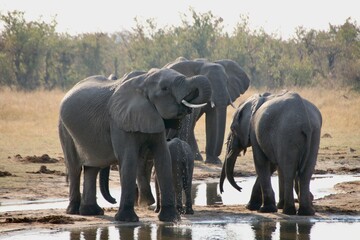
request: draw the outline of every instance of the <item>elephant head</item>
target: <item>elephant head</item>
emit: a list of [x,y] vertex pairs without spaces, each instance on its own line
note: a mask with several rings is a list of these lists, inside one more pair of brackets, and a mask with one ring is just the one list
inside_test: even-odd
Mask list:
[[[225,130],[227,105],[233,105],[233,101],[246,91],[248,89],[250,80],[244,71],[236,62],[227,59],[211,62],[205,59],[189,60],[181,57],[165,66],[167,68],[173,69],[187,76],[202,75],[206,76],[210,81],[212,88],[212,96],[208,104],[195,114],[189,122],[195,123],[205,112],[206,116],[206,163],[221,163],[218,157],[221,153]],[[183,139],[191,145],[197,159],[202,160],[193,131],[193,125],[186,130],[181,129],[187,133],[179,135],[189,136],[188,139]]]
[[110,115],[112,119],[117,119],[116,122],[124,130],[133,132],[154,133],[162,132],[167,128],[178,128],[180,120],[187,114],[191,113],[191,108],[203,107],[211,95],[211,87],[207,78],[200,75],[187,78],[181,74],[173,70],[167,69],[153,69],[146,73],[136,72],[135,77],[123,79],[123,83],[120,87],[116,89],[110,101]]

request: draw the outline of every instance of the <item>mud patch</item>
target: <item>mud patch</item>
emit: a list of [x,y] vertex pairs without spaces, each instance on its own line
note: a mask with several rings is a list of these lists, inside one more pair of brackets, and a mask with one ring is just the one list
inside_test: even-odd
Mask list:
[[45,165],[42,165],[38,171],[34,172],[27,172],[25,173],[40,174],[52,174],[62,176],[66,176],[66,174],[60,171],[52,170],[48,169]]
[[48,215],[50,216],[36,217],[22,217],[16,218],[14,217],[10,218],[6,218],[5,223],[42,223],[47,224],[45,223],[52,224],[74,224],[76,220],[77,221],[84,221],[87,219],[83,218],[77,218],[75,219],[67,216],[59,215]]
[[43,154],[42,156],[38,156],[34,155],[35,156],[30,156],[22,157],[19,153],[12,158],[18,161],[24,162],[35,163],[57,163],[64,160],[62,159],[64,158],[55,159],[57,158],[52,158],[47,154]]
[[4,177],[13,176],[13,174],[9,173],[11,172],[5,171],[0,171],[0,177]]

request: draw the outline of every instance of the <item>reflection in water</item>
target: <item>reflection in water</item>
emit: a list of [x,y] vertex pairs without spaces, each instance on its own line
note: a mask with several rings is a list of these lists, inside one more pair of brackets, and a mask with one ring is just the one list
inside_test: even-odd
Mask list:
[[[178,224],[155,224],[122,224],[98,227],[74,229],[55,231],[49,231],[33,230],[13,232],[4,235],[0,234],[0,239],[13,240],[25,239],[50,240],[58,239],[65,240],[144,240],[194,239],[244,239],[267,240],[290,240],[295,239],[299,240],[320,239],[324,236],[328,236],[329,232],[331,232],[332,239],[341,239],[344,233],[353,233],[358,232],[360,225],[360,221],[351,222],[345,222],[341,220],[337,222],[318,222],[311,220],[290,221],[282,220],[278,221],[269,219],[245,221],[243,219],[233,218],[226,221],[222,220],[217,221],[215,220],[194,222],[185,224],[180,223]],[[357,239],[355,234],[352,236],[346,236],[347,239]]]
[[[311,228],[316,223],[304,221],[300,222],[286,221],[277,222],[272,220],[266,220],[247,223],[229,223],[225,222],[213,223],[196,223],[184,225],[180,224],[163,224],[125,225],[118,225],[100,228],[72,229],[70,233],[70,240],[108,240],[112,239],[127,240],[152,240],[181,239],[223,239],[225,238],[240,239],[273,240],[280,239],[288,239],[309,240],[311,235]],[[42,235],[43,239],[49,239],[47,236]]]

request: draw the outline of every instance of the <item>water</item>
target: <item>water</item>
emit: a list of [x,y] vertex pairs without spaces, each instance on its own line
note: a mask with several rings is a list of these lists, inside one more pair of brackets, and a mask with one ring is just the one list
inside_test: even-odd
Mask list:
[[[255,181],[255,177],[245,177],[236,179],[237,184],[242,187],[242,191],[239,192],[235,189],[226,181],[224,183],[224,193],[220,195],[219,186],[219,179],[211,179],[204,181],[193,181],[192,192],[193,202],[195,206],[206,206],[218,204],[230,205],[241,204],[246,204],[249,200],[251,193],[252,187]],[[68,204],[68,199],[45,199],[47,200],[23,201],[5,201],[0,203],[0,212],[10,211],[29,210],[54,209],[65,209]],[[358,180],[360,177],[359,175],[334,175],[328,174],[326,175],[314,175],[310,187],[315,199],[321,198],[330,194],[335,193],[333,187],[336,183]],[[118,206],[118,204],[113,205],[109,203],[98,192],[98,204],[102,207],[111,207]],[[272,184],[277,201],[278,199],[278,177],[272,177]],[[120,196],[120,187],[111,189],[111,193],[116,199],[119,204]],[[152,184],[153,193],[155,193],[154,185]]]
[[247,239],[267,239],[271,240],[284,239],[325,239],[345,239],[349,240],[354,239],[358,239],[360,220],[356,221],[334,221],[330,220],[324,221],[305,220],[299,221],[276,221],[270,220],[250,221],[235,219],[230,219],[225,221],[221,220],[188,223],[184,224],[127,224],[123,225],[117,224],[111,224],[107,226],[103,226],[87,228],[75,228],[56,230],[41,229],[21,231],[0,235],[0,239],[13,240],[27,239],[48,240],[111,240],[115,239],[124,240],[156,240],[179,239],[194,239],[199,240],[204,239]]
[[[217,217],[210,219],[192,221],[185,219],[176,224],[156,223],[131,223],[121,224],[114,222],[105,225],[88,228],[76,228],[76,226],[58,230],[44,229],[25,230],[0,234],[0,240],[34,239],[88,240],[102,240],[121,239],[128,240],[135,239],[139,240],[186,239],[269,239],[273,240],[280,239],[324,239],[324,235],[328,239],[358,239],[360,226],[360,216],[333,216],[326,218],[311,217],[288,221],[263,218],[259,219],[253,215],[241,217]],[[192,191],[194,205],[201,206],[220,204],[232,205],[237,204],[244,204],[248,202],[255,177],[235,178],[242,188],[242,192],[238,192],[225,181],[223,194],[219,194],[218,179],[203,181],[194,181]],[[359,179],[359,175],[315,175],[310,186],[315,199],[334,193],[333,186],[337,183]],[[54,199],[50,200],[0,203],[0,212],[33,209],[66,208],[68,201],[64,199]],[[114,206],[108,203],[98,193],[98,202],[101,207]],[[272,177],[272,184],[277,197],[277,177]],[[120,189],[111,189],[112,195],[117,196],[119,201]]]

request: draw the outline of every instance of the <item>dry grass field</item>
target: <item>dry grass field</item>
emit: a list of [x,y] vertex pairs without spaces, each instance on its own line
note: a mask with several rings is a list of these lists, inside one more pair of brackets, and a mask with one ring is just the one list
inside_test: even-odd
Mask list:
[[[41,155],[45,153],[53,157],[61,157],[62,153],[58,137],[58,132],[57,127],[59,104],[65,93],[59,90],[50,91],[20,92],[7,90],[0,90],[0,171],[8,158],[18,154],[24,156]],[[313,89],[308,88],[304,89],[292,89],[315,104],[321,110],[323,117],[323,123],[322,134],[328,133],[332,138],[322,138],[321,143],[321,148],[351,148],[356,149],[360,147],[360,93],[351,91],[346,89],[334,90],[317,88]],[[204,149],[205,135],[204,119],[201,119],[196,128],[196,135],[199,142],[200,149]],[[254,89],[249,89],[246,93],[239,98],[235,103],[236,106],[250,96],[261,91]],[[227,127],[227,132],[231,123],[234,110],[231,106],[228,108]]]

